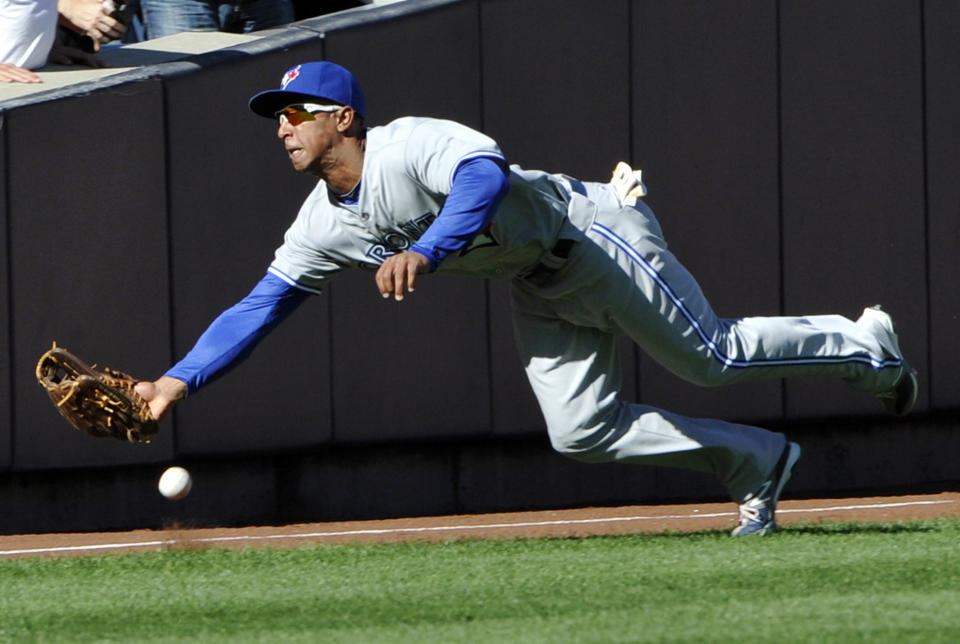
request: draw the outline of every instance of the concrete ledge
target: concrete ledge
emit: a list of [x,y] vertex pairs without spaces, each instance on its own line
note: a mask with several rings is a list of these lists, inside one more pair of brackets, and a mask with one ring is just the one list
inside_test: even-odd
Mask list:
[[293,23],[280,28],[243,34],[209,31],[185,32],[129,45],[109,44],[100,54],[108,68],[94,68],[79,66],[49,65],[36,71],[42,84],[0,83],[0,109],[9,109],[21,105],[83,94],[122,83],[192,71],[221,62],[231,57],[251,55],[278,50],[324,36],[325,32],[353,27],[365,23],[389,20],[451,4],[462,0],[407,0],[386,4],[372,4]]
[[232,47],[239,44],[253,42],[272,33],[262,32],[256,36],[215,32],[187,32],[140,43],[105,48],[100,56],[109,66],[105,68],[94,68],[79,66],[50,65],[35,71],[43,83],[37,84],[11,83],[0,84],[0,108],[8,108],[23,104],[56,99],[79,94],[123,82],[130,82],[162,74],[162,69],[150,69],[157,66]]

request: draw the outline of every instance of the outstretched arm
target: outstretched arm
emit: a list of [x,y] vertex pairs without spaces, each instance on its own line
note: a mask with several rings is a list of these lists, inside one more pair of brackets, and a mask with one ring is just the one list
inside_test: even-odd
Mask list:
[[158,419],[163,417],[177,401],[196,391],[205,384],[225,374],[249,355],[261,339],[286,318],[310,295],[268,273],[244,299],[225,311],[209,326],[186,356],[156,381],[139,383],[135,389],[148,403],[154,416]]

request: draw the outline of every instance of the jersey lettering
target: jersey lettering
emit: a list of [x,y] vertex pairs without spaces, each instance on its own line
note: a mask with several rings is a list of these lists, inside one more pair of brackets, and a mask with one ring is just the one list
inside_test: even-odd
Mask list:
[[415,220],[405,222],[400,224],[400,228],[412,239],[418,239],[426,231],[436,218],[436,215],[428,212]]
[[393,231],[386,234],[383,239],[383,243],[372,244],[365,254],[380,265],[389,257],[406,250],[426,231],[436,218],[436,214],[428,212],[415,219],[398,224],[402,232]]

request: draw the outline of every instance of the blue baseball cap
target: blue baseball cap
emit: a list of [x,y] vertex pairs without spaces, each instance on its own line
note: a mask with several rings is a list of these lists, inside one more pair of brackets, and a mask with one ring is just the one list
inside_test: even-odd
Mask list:
[[363,118],[365,114],[365,97],[359,84],[351,72],[341,66],[330,61],[302,63],[288,70],[281,79],[280,88],[261,92],[250,98],[249,107],[254,113],[272,119],[279,110],[291,104],[307,102],[322,103],[332,103],[351,107]]

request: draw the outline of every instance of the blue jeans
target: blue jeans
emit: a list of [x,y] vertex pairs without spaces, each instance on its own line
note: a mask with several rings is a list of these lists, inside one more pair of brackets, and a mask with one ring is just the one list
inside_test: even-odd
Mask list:
[[244,1],[208,0],[140,0],[141,10],[147,38],[156,38],[186,31],[224,31],[236,33],[246,33],[285,24],[294,21],[294,8],[291,0],[248,0]]

